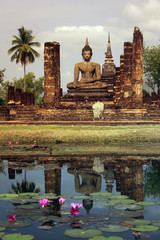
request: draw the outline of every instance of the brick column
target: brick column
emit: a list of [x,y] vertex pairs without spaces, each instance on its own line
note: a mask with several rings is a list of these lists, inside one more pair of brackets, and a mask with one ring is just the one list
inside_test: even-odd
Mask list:
[[120,95],[119,102],[121,106],[123,104],[124,94],[124,55],[121,55],[120,58]]
[[114,101],[116,104],[117,105],[119,103],[120,99],[120,93],[121,89],[120,80],[120,67],[116,67],[115,83],[114,89],[115,89]]
[[132,91],[133,89],[132,99],[133,103],[138,104],[142,104],[143,96],[143,35],[139,28],[135,27],[134,29],[133,40],[133,64],[132,81]]
[[44,104],[56,105],[59,103],[61,96],[60,76],[60,46],[58,42],[46,42],[44,48],[44,74],[45,78],[44,83]]
[[56,193],[58,195],[62,194],[61,193],[61,169],[55,169],[53,170],[44,170],[45,178],[45,193]]
[[15,100],[15,96],[14,87],[12,86],[8,86],[8,102],[13,101]]
[[133,48],[133,44],[130,42],[125,42],[124,45],[124,63],[123,70],[124,68],[123,76],[124,92],[123,97],[125,104],[131,103],[132,101],[132,58]]
[[18,88],[16,88],[15,98],[15,102],[21,104],[22,98],[22,90]]

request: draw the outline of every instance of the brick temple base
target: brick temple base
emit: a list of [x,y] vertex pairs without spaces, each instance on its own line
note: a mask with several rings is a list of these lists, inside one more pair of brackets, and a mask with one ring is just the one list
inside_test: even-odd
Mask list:
[[[74,121],[81,122],[95,122],[92,108],[82,108],[77,109],[73,108],[66,108],[58,109],[45,107],[44,105],[35,105],[37,106],[31,105],[33,106],[14,106],[0,107],[0,121],[8,122],[9,123],[12,121],[16,121],[20,123],[30,123],[35,122],[43,124],[47,124],[54,121],[56,123],[61,122],[62,125],[64,121],[65,122],[70,122]],[[117,109],[113,108],[105,108],[103,115],[103,120],[100,120],[102,124],[108,121],[113,121],[117,122],[126,121],[130,122],[131,121],[156,121],[156,123],[160,123],[160,112],[159,110],[160,106],[148,106],[143,108],[139,108],[135,109],[131,108],[126,109],[126,108]]]

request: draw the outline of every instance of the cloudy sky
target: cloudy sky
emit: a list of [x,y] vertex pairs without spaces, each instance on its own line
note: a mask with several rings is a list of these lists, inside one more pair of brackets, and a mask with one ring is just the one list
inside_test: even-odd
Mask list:
[[44,76],[44,62],[43,58],[44,46],[44,42],[52,41],[56,41],[60,43],[61,65],[61,84],[64,91],[66,91],[66,83],[73,81],[73,71],[75,63],[82,61],[81,51],[85,43],[86,36],[88,37],[90,45],[93,51],[92,61],[97,62],[103,65],[105,58],[105,54],[107,47],[108,32],[110,32],[111,40],[112,53],[116,66],[119,66],[119,57],[123,52],[123,44],[128,41],[132,41],[134,28],[135,26],[140,28],[143,33],[145,43],[150,46],[159,44],[160,34],[160,0],[74,0],[29,0],[25,1],[19,0],[0,0],[1,5],[0,12],[0,27],[1,31],[0,44],[0,69],[6,68],[6,76],[5,80],[11,80],[15,77],[18,78],[23,77],[23,69],[21,65],[10,61],[10,57],[7,52],[11,45],[12,36],[18,34],[17,29],[23,26],[27,29],[31,29],[37,41],[41,42],[41,48],[36,49],[42,56],[33,63],[27,66],[27,72],[34,72],[37,78]]

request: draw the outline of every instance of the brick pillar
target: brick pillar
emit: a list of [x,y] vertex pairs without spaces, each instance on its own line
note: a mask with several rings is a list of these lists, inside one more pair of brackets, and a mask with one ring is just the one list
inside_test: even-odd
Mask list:
[[23,105],[27,105],[27,97],[28,93],[26,92],[22,92],[22,98],[21,102]]
[[47,104],[57,106],[60,101],[61,95],[60,76],[60,46],[58,42],[46,42],[44,48],[44,74],[45,78],[44,83],[44,104]]
[[34,105],[34,94],[30,94],[31,100],[31,105]]
[[16,100],[15,99],[14,87],[12,86],[8,86],[8,102]]
[[132,99],[133,103],[138,104],[142,104],[143,98],[143,35],[139,28],[135,27],[134,29],[133,40],[133,61],[132,65],[133,69],[132,76],[132,91],[133,89]]
[[44,170],[45,178],[45,193],[54,193],[58,195],[61,195],[61,169],[57,169],[53,170]]
[[124,100],[124,95],[123,97],[124,93],[124,55],[121,55],[120,58],[120,94],[119,105],[122,105]]
[[123,95],[125,104],[126,105],[132,102],[132,58],[133,48],[133,44],[130,42],[125,42],[124,45],[124,64],[123,68],[124,70],[123,77],[124,91]]
[[22,90],[17,88],[16,90],[15,97],[15,102],[21,104],[22,98]]
[[115,83],[114,89],[115,89],[114,101],[116,104],[117,105],[119,103],[120,99],[120,93],[121,89],[120,80],[120,67],[116,67]]
[[115,166],[115,171],[116,183],[117,183],[116,187],[117,191],[120,191],[122,195],[126,195],[130,197],[131,199],[135,199],[137,201],[143,201],[144,197],[143,180],[143,170],[142,163],[138,163],[133,161],[127,161],[129,162],[124,161]]

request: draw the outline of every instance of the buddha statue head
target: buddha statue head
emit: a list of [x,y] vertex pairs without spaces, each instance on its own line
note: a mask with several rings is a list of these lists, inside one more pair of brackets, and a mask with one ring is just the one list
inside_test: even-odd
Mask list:
[[92,56],[92,50],[88,43],[88,38],[86,38],[86,45],[83,47],[82,52],[83,59],[86,61],[90,61],[90,60]]

